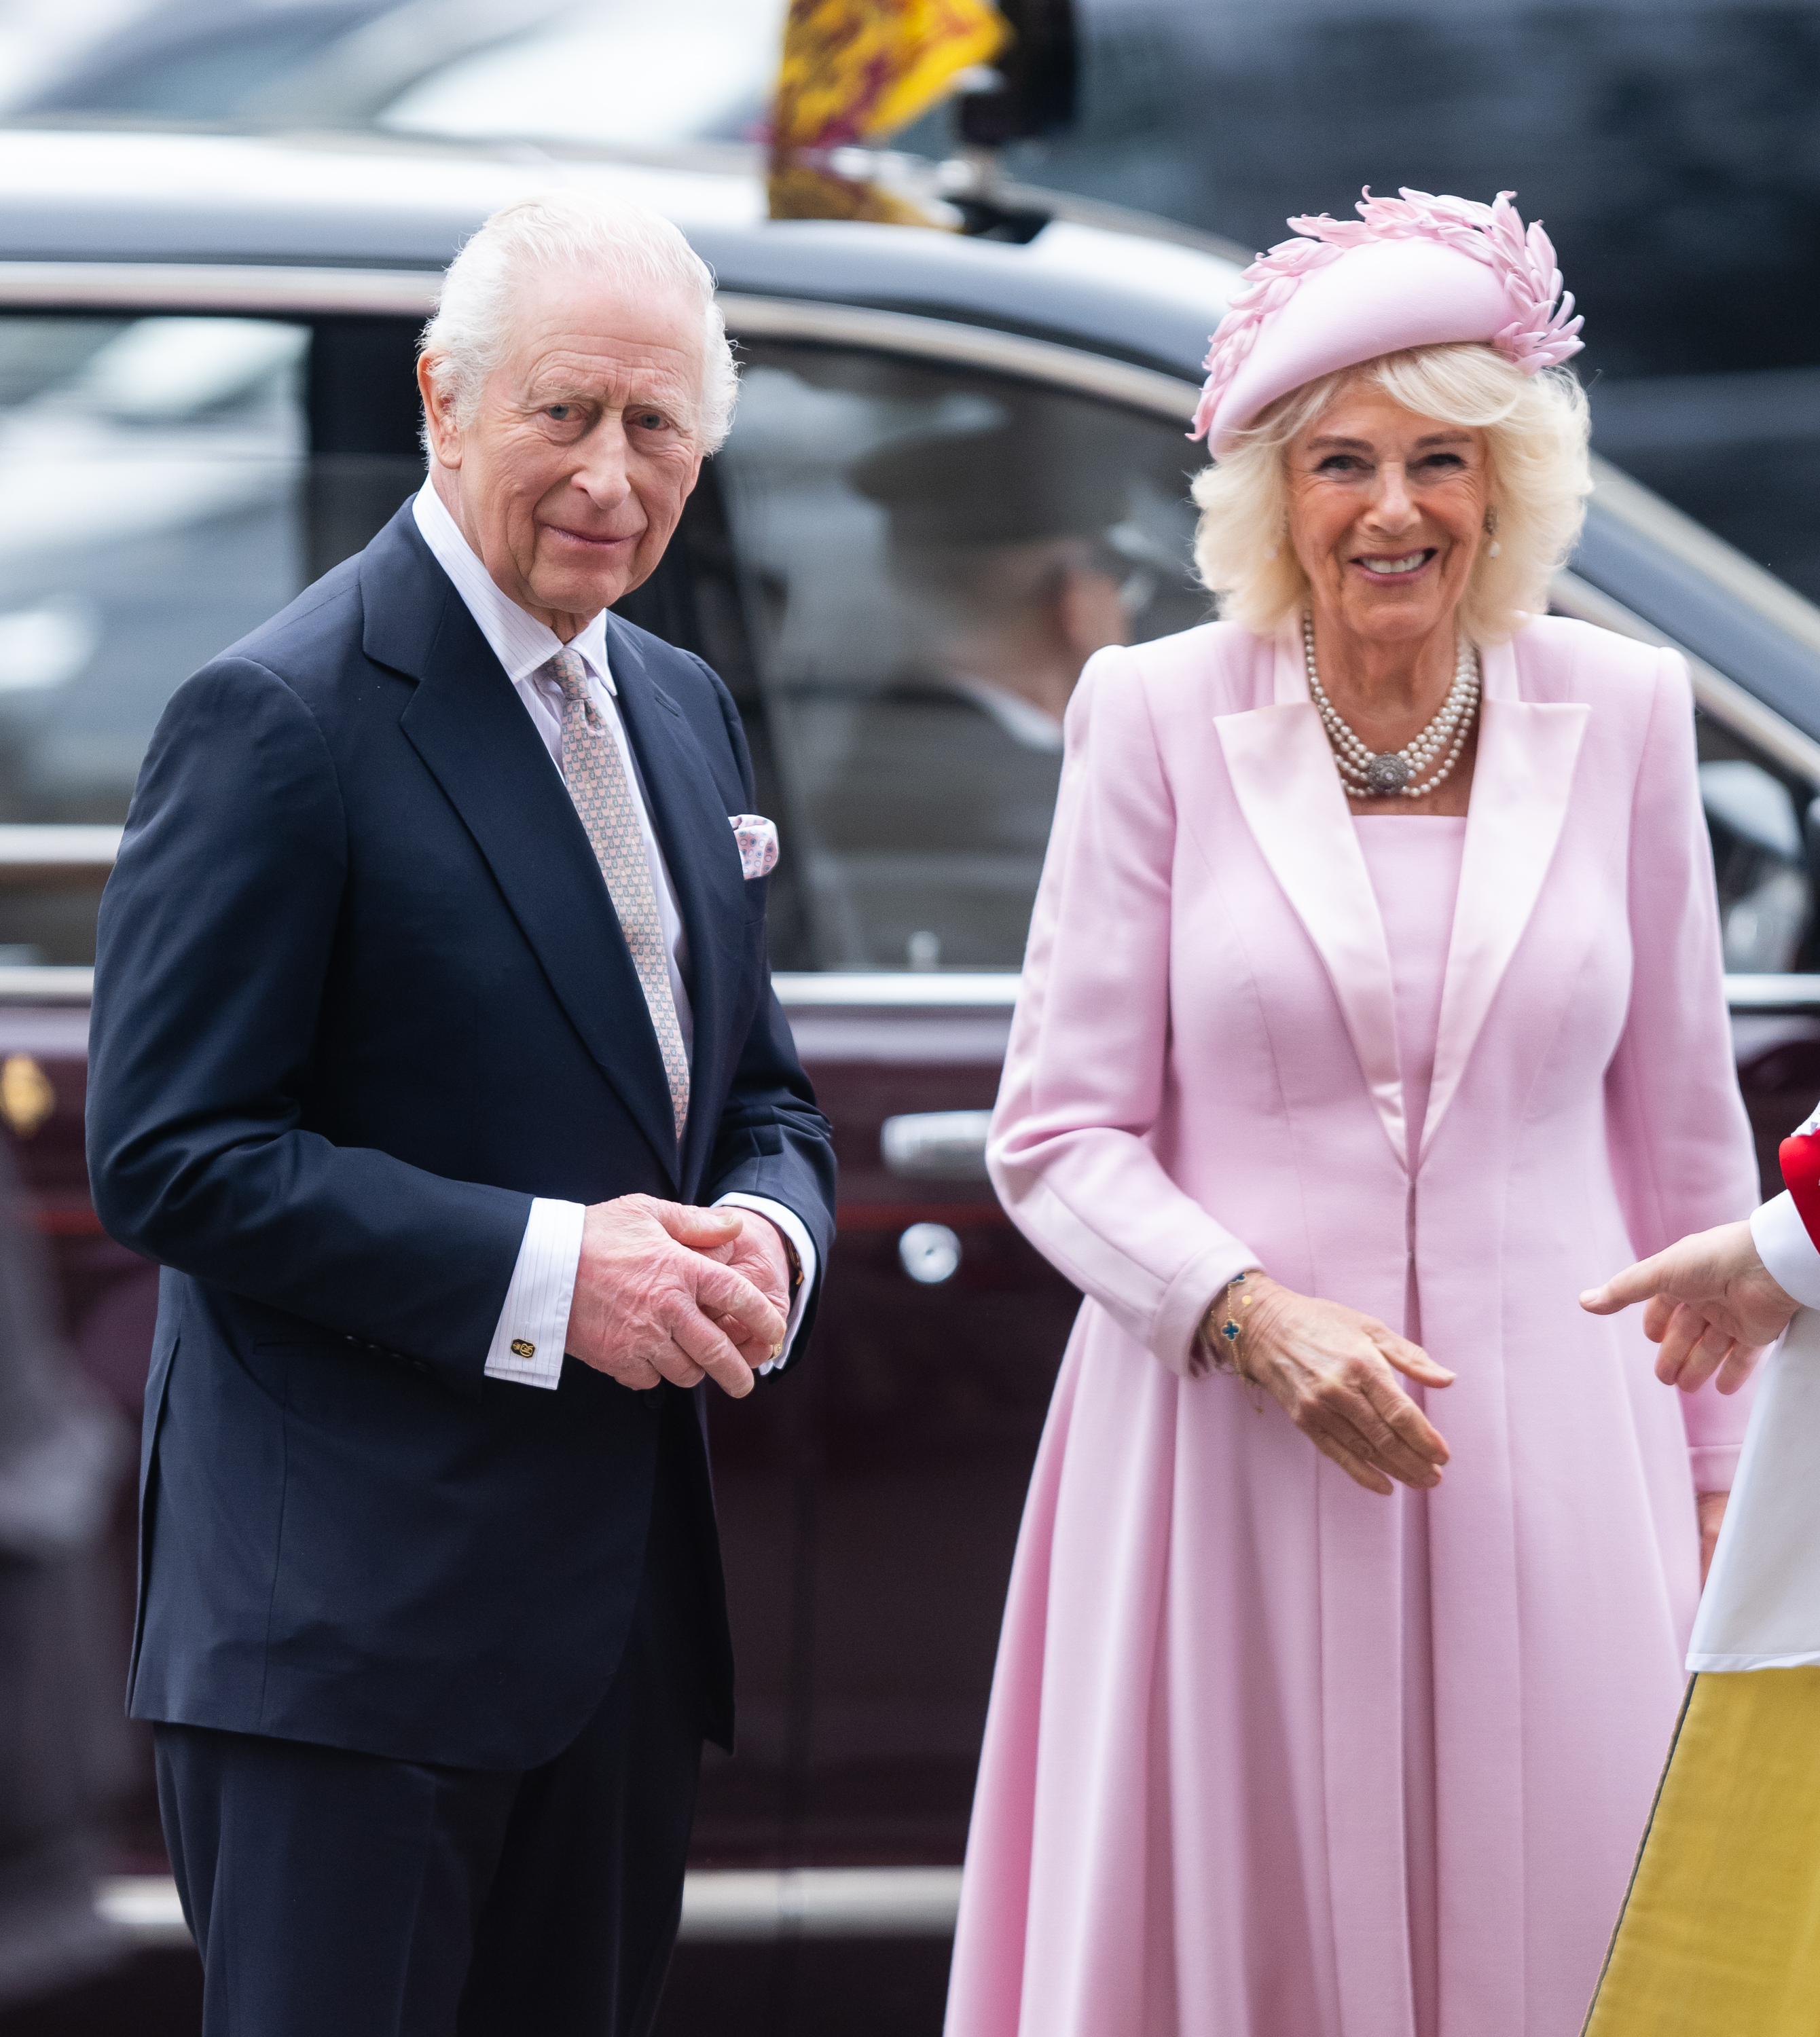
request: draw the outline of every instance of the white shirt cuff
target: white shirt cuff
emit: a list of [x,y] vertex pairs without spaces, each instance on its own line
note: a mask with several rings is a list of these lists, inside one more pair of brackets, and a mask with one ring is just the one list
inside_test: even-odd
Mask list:
[[1795,1208],[1792,1197],[1786,1191],[1758,1207],[1750,1221],[1753,1239],[1764,1267],[1793,1299],[1807,1307],[1820,1307],[1820,1253]]
[[782,1348],[778,1357],[756,1368],[761,1377],[787,1362],[809,1295],[815,1281],[818,1263],[815,1249],[804,1224],[794,1211],[768,1198],[733,1191],[717,1199],[715,1207],[732,1206],[749,1209],[767,1218],[782,1232],[796,1253],[802,1277],[791,1303]]
[[558,1385],[581,1245],[585,1211],[582,1204],[550,1199],[534,1198],[513,1275],[484,1365],[486,1376],[553,1390]]

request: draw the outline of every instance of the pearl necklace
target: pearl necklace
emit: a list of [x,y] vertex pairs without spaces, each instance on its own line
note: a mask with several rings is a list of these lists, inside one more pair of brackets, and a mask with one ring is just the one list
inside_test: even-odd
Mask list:
[[[1400,750],[1373,753],[1338,712],[1322,686],[1317,670],[1312,618],[1304,614],[1303,631],[1307,681],[1349,797],[1357,799],[1394,796],[1413,799],[1425,796],[1442,784],[1455,769],[1476,718],[1480,694],[1480,672],[1476,650],[1464,638],[1460,641],[1453,681],[1440,712],[1425,729]],[[1439,755],[1441,762],[1424,784],[1417,782]]]

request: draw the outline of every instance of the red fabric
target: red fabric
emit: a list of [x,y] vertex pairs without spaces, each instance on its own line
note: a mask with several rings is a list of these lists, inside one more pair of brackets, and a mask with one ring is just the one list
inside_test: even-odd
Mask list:
[[1803,1129],[1781,1142],[1779,1156],[1783,1179],[1810,1237],[1820,1246],[1820,1132]]

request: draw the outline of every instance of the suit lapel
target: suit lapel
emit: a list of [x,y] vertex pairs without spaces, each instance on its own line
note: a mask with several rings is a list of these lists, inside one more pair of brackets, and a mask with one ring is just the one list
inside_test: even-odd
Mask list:
[[1300,678],[1299,648],[1277,643],[1275,705],[1216,718],[1215,724],[1241,812],[1263,856],[1322,960],[1374,1104],[1399,1162],[1406,1162],[1408,1150],[1392,977],[1387,940],[1368,871],[1318,714]]
[[592,850],[569,795],[521,702],[466,607],[418,535],[407,506],[362,557],[366,655],[418,681],[400,720],[403,731],[468,828],[569,1018],[627,1106],[673,1181],[679,1177],[667,1081],[638,980]]
[[717,1113],[694,1108],[694,1099],[718,1097],[729,1077],[725,1062],[731,1045],[732,970],[740,960],[745,888],[737,846],[708,758],[679,709],[655,679],[633,631],[608,614],[608,652],[619,702],[643,780],[653,825],[676,894],[687,940],[687,981],[693,1018],[691,1114],[684,1133],[682,1179],[690,1180],[712,1143]]
[[1532,915],[1567,817],[1573,776],[1590,710],[1583,704],[1528,702],[1520,699],[1515,649],[1508,642],[1483,652],[1484,699],[1459,890],[1446,969],[1432,1086],[1422,1137],[1425,1154],[1459,1085],[1497,990]]

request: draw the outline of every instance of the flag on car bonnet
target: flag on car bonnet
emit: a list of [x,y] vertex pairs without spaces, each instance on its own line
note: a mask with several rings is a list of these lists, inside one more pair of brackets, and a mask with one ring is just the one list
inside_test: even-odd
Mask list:
[[908,224],[932,224],[932,216],[914,203],[831,169],[827,153],[843,146],[877,143],[920,118],[942,100],[969,69],[990,62],[1007,40],[1007,24],[988,0],[791,0],[772,115],[771,213],[773,217],[852,217]]

